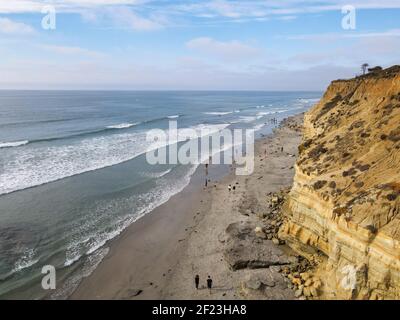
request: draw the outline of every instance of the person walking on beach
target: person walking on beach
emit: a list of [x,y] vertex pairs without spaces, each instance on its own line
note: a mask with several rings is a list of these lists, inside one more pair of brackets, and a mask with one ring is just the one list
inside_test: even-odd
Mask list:
[[197,291],[199,287],[199,278],[200,280],[198,273],[195,277],[195,285]]
[[212,283],[213,282],[210,276],[208,276],[207,281],[207,287],[209,290],[209,291],[211,295]]
[[228,191],[231,192],[232,188],[232,187],[229,183],[228,187]]
[[206,163],[205,164],[205,187],[209,186],[208,185],[208,165],[210,164]]

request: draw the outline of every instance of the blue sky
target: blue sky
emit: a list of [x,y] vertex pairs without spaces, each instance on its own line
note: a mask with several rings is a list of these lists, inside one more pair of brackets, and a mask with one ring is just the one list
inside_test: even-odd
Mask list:
[[[364,62],[374,65],[388,66],[400,63],[400,0],[328,0],[324,1],[308,0],[205,0],[201,1],[133,0],[0,0],[0,89],[58,89],[199,90],[323,90],[333,79],[351,77],[360,72],[359,67]],[[56,9],[56,28],[51,30],[42,29],[43,7],[51,4]],[[342,7],[352,5],[355,9],[355,30],[345,30],[342,26]]]

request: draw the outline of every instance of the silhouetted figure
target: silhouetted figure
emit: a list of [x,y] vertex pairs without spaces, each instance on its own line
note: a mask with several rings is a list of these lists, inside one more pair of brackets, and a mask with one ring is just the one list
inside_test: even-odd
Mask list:
[[196,275],[195,278],[195,286],[197,290],[199,286],[199,278],[200,280],[199,275]]
[[208,177],[207,179],[208,175],[208,163],[206,163],[205,166],[205,172],[206,178],[205,183],[205,187],[207,187],[208,183]]
[[209,291],[211,295],[212,283],[213,282],[210,276],[208,276],[207,281],[207,287],[209,290]]
[[363,75],[365,75],[367,71],[367,69],[369,66],[369,64],[367,63],[365,63],[361,65],[361,69],[363,73]]

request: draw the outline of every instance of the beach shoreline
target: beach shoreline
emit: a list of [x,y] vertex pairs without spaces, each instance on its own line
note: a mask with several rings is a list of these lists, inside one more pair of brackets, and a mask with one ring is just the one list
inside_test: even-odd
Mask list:
[[[233,271],[224,258],[227,242],[225,229],[232,223],[241,222],[257,224],[260,219],[256,214],[244,214],[238,210],[241,204],[254,201],[262,203],[268,193],[278,192],[281,188],[290,186],[294,175],[294,165],[301,136],[300,130],[303,114],[288,117],[272,134],[257,140],[255,144],[255,170],[251,176],[236,176],[226,168],[218,171],[205,189],[204,184],[205,175],[203,165],[198,168],[189,185],[181,192],[175,195],[171,199],[131,225],[108,244],[109,252],[91,275],[83,279],[69,299],[228,299],[255,298],[247,295],[242,289],[244,279],[254,276],[258,271],[247,268]],[[289,299],[294,297],[292,291],[286,288],[280,283],[264,298]],[[194,290],[194,274],[199,274],[202,289],[208,274],[213,277],[215,287],[211,295],[207,290]],[[231,192],[227,189],[228,184],[235,185],[235,190]]]

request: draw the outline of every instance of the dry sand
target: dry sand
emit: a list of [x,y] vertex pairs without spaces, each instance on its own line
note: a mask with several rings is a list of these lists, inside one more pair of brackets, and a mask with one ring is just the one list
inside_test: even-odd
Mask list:
[[[301,139],[301,132],[285,124],[272,135],[257,141],[255,147],[255,172],[249,176],[237,176],[231,173],[218,182],[212,181],[205,189],[201,182],[204,169],[199,169],[194,180],[186,189],[152,212],[130,226],[116,239],[110,243],[110,252],[91,275],[84,279],[70,298],[75,299],[231,299],[254,298],[242,295],[241,286],[244,279],[256,271],[247,269],[235,271],[231,270],[224,259],[225,231],[230,223],[242,221],[258,221],[256,215],[246,216],[239,212],[238,207],[249,199],[256,198],[259,203],[265,203],[266,195],[270,192],[276,192],[292,183],[294,172],[293,168],[297,154],[297,148]],[[205,288],[207,275],[213,276],[214,288],[211,294]],[[196,273],[200,275],[200,290],[194,290],[194,277]],[[291,123],[301,124],[303,115],[299,115],[291,118]],[[236,190],[229,192],[227,185],[236,185]],[[272,298],[286,298],[284,294]]]

